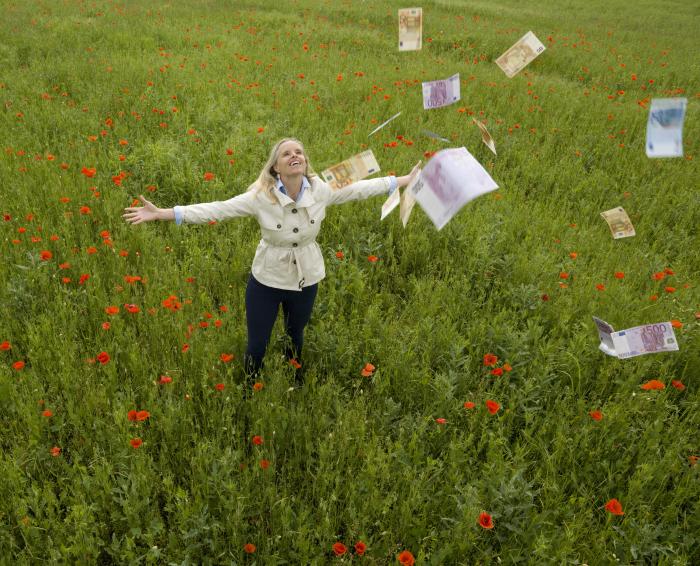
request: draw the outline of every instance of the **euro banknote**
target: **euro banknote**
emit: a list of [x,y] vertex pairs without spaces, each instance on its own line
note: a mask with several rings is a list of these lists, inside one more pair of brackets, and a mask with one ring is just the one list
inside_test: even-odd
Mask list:
[[534,59],[545,50],[545,47],[534,34],[532,31],[529,31],[497,59],[496,63],[504,72],[510,79],[517,74]]
[[687,103],[687,98],[668,98],[664,99],[652,99],[648,117],[646,139],[646,153],[648,157],[656,158],[671,157],[679,157],[683,156],[682,134],[683,124]]
[[440,108],[452,104],[461,99],[460,90],[460,79],[458,73],[446,79],[427,82],[422,82],[423,101],[424,109],[431,109]]
[[635,236],[635,230],[625,210],[621,207],[602,212],[601,215],[608,224],[614,239],[616,239]]
[[483,123],[479,121],[472,117],[473,122],[477,125],[481,132],[482,136],[482,140],[485,145],[496,155],[496,150],[494,141],[492,137]]
[[404,9],[399,9],[398,13],[399,27],[399,51],[421,50],[422,44],[422,8],[408,8]]
[[372,151],[367,150],[327,169],[322,172],[323,179],[332,187],[336,189],[344,187],[380,171],[380,168]]
[[606,322],[593,316],[601,341],[599,348],[606,354],[623,359],[653,353],[679,351],[679,346],[671,322],[663,322],[638,326],[617,332]]

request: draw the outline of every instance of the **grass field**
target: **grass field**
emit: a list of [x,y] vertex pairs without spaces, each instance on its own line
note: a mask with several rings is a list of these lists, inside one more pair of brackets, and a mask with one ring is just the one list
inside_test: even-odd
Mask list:
[[[4,1],[0,23],[0,244],[0,564],[266,564],[411,563],[406,550],[418,564],[700,564],[700,379],[699,46],[700,7],[692,1],[424,1],[423,50],[399,53],[397,10],[408,5],[385,1],[65,1],[56,3]],[[397,214],[379,222],[380,198],[329,209],[320,238],[327,270],[305,340],[306,385],[290,393],[294,370],[282,358],[282,327],[274,331],[260,391],[245,395],[240,364],[246,341],[244,289],[260,232],[251,218],[203,226],[127,225],[120,216],[140,192],[161,207],[230,198],[255,180],[274,141],[289,134],[303,140],[317,172],[371,147],[384,173],[403,174],[441,148],[464,146],[487,168],[501,189],[469,204],[441,232],[417,209],[404,231]],[[592,314],[620,329],[674,319],[681,351],[621,360],[602,355]],[[649,160],[644,152],[646,122],[651,98],[687,97],[683,158]],[[493,61],[530,29],[548,48],[516,77],[508,79]],[[423,111],[420,83],[460,73],[462,99],[443,109]],[[614,241],[599,212],[623,205],[636,227],[637,236]],[[499,156],[483,146],[472,116],[488,124]],[[367,133],[400,110],[402,115],[369,139]],[[454,140],[449,145],[421,135],[424,128]],[[611,499],[620,501],[623,515],[605,509]],[[494,528],[480,526],[481,513],[490,515]],[[368,362],[377,368],[369,378],[360,374]],[[664,389],[641,388],[656,379]]]

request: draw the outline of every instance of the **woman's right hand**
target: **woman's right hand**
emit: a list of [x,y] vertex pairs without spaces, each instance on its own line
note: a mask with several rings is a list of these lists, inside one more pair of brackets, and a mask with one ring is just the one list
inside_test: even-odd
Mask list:
[[143,195],[139,195],[139,198],[144,206],[140,207],[126,207],[123,216],[127,223],[134,224],[138,224],[142,222],[147,222],[157,220],[166,219],[163,213],[167,212],[157,207],[152,203],[145,199]]

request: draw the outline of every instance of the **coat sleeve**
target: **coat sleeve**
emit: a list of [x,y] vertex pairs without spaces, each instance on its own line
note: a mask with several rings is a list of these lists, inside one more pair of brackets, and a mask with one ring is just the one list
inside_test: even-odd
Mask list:
[[183,223],[198,224],[202,224],[213,221],[219,221],[237,217],[252,216],[256,215],[256,208],[255,204],[256,196],[253,192],[248,191],[225,201],[219,201],[181,206],[177,207]]
[[387,194],[392,185],[391,177],[384,177],[375,179],[359,181],[338,189],[332,189],[329,187],[330,192],[327,203],[328,205],[341,204],[352,201],[366,199],[373,196],[383,195]]

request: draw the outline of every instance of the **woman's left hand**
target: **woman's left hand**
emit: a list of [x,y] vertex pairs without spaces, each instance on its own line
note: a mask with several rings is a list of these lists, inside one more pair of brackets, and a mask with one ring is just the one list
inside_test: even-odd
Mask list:
[[408,175],[397,177],[397,187],[403,187],[409,185],[414,178],[421,172],[420,166],[423,161],[419,161],[414,167]]

